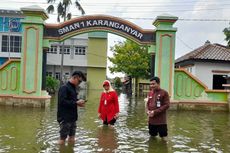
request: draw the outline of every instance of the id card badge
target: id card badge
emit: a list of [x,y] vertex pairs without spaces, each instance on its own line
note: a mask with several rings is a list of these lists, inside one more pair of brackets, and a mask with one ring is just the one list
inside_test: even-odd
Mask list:
[[107,100],[105,100],[104,103],[104,105],[107,105]]
[[156,104],[157,108],[161,107],[161,104],[159,100],[158,99],[156,103],[157,105]]

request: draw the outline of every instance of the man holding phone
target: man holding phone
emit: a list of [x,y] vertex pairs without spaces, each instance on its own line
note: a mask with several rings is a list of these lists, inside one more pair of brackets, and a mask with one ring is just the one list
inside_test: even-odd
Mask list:
[[77,93],[76,89],[83,80],[85,81],[85,77],[83,73],[80,71],[75,71],[71,76],[71,77],[68,82],[64,85],[60,87],[58,94],[58,105],[57,116],[57,120],[60,126],[60,137],[58,143],[59,144],[65,144],[65,141],[68,136],[68,141],[69,143],[73,143],[75,142],[76,122],[78,118],[78,106],[83,108],[85,104],[85,100],[79,99],[77,97]]

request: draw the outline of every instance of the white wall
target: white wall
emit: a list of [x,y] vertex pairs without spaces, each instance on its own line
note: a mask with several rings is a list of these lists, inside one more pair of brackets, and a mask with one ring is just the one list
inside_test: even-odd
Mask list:
[[[64,45],[69,45],[71,47],[71,51],[69,55],[64,54],[64,60],[63,65],[66,66],[81,66],[86,67],[87,65],[87,54],[86,55],[74,55],[74,46],[85,46],[86,48],[86,53],[87,53],[88,43],[88,34],[83,34],[71,38],[67,40],[66,39]],[[61,54],[59,54],[59,49],[62,47],[60,46],[58,48],[58,53],[56,54],[47,53],[47,65],[56,65],[60,66],[61,64]],[[58,43],[52,43],[54,44],[59,45],[63,44]]]
[[191,74],[195,76],[196,72],[196,65],[192,65],[194,66],[190,66],[186,67],[186,70],[191,73]]
[[0,57],[4,57],[8,58],[10,56],[12,58],[21,58],[21,53],[15,53],[9,52],[11,53],[7,52],[0,52]]
[[[86,65],[87,67],[87,56],[85,55],[74,55],[73,45],[74,46],[85,46],[86,48],[86,52],[87,54],[88,40],[88,33],[84,34],[83,34],[75,36],[65,41],[65,45],[73,46],[72,47],[71,51],[73,52],[69,54],[71,55],[64,55],[64,61],[63,65],[70,66],[76,66],[76,65],[85,67]],[[59,65],[60,67],[61,61],[61,54],[53,54],[47,53],[47,64],[50,65]],[[8,58],[9,56],[13,58],[21,58],[21,53],[16,53],[10,52],[10,55],[9,52],[1,52],[1,49],[2,35],[9,35],[8,33],[2,32],[0,34],[0,57],[4,57]],[[21,36],[21,34],[15,33],[10,34],[13,35]],[[56,42],[52,43],[55,44],[60,45],[60,43]]]
[[[64,55],[64,60],[63,65],[68,66],[87,66],[87,56],[85,55],[77,55],[71,56],[71,54],[69,55]],[[47,57],[47,65],[59,65],[60,67],[61,63],[61,54],[57,53],[59,54],[49,54],[48,52]]]
[[[211,72],[214,70],[225,71],[230,71],[230,63],[212,63],[208,62],[204,63],[200,62],[196,62],[195,65],[195,76],[200,80],[210,89],[212,89],[213,83],[213,75],[216,74],[222,75],[221,73],[215,73]],[[226,76],[226,73],[223,73],[223,76],[225,74]]]
[[[86,73],[86,69],[88,69],[86,67],[82,67],[74,66],[75,67],[71,66],[64,66],[63,69],[63,75],[65,80],[68,80],[72,73],[77,70],[82,71],[84,73]],[[52,65],[47,65],[46,70],[46,72],[52,73],[52,76],[56,78],[55,75],[57,73],[61,74],[59,73],[61,72],[59,64],[58,66]],[[64,75],[67,73],[70,75],[68,76]]]
[[[63,68],[63,72],[64,74],[68,72],[73,72],[71,71],[79,70],[83,72],[84,73],[86,73],[86,67],[76,67],[78,66],[72,67],[68,66],[64,66]],[[51,73],[55,74],[55,72],[60,72],[60,66],[57,66],[49,65],[46,67],[46,71],[49,72],[53,72]]]

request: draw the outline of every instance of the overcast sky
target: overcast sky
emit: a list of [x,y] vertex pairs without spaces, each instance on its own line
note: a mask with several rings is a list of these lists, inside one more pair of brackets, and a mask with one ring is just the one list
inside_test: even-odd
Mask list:
[[[229,27],[230,15],[230,0],[162,0],[117,0],[81,0],[80,2],[86,13],[86,15],[97,14],[103,14],[110,15],[122,18],[130,21],[145,29],[152,29],[156,28],[152,24],[153,20],[159,15],[166,13],[175,16],[179,17],[179,20],[175,23],[174,27],[178,28],[176,35],[175,59],[195,49],[204,44],[207,39],[212,43],[217,43],[221,44],[226,45],[225,37],[222,31],[225,27]],[[46,10],[47,7],[46,0],[0,0],[1,3],[0,8],[11,9],[19,9],[22,7],[32,5],[38,5]],[[110,34],[109,37],[109,46],[112,46],[116,41],[123,40],[121,37]],[[81,14],[75,8],[70,8],[72,13],[77,16]],[[55,15],[50,15],[50,19],[46,22],[56,22],[56,18]],[[111,56],[111,52],[109,50],[108,55]],[[208,20],[210,21],[203,21]]]

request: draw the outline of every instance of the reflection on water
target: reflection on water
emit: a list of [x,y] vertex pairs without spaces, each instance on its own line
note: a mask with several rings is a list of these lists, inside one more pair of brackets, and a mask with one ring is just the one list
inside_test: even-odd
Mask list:
[[104,127],[98,128],[97,136],[98,140],[98,151],[106,152],[110,152],[115,151],[118,147],[117,139],[117,135],[115,129],[113,128],[111,128],[107,126],[102,126]]
[[88,101],[85,108],[79,110],[79,120],[77,124],[76,143],[73,145],[67,144],[64,146],[57,145],[59,127],[56,121],[56,100],[54,96],[51,106],[47,110],[28,108],[22,108],[0,107],[0,153],[37,153],[35,152],[44,153],[69,153],[82,152],[86,153],[97,152],[122,152],[129,153],[136,152],[140,153],[144,152],[155,153],[188,152],[224,152],[230,152],[230,113],[214,112],[205,112],[183,111],[178,112],[174,111],[170,111],[168,114],[168,121],[169,139],[167,143],[158,138],[155,139],[148,136],[147,119],[144,110],[144,105],[143,98],[136,99],[130,98],[123,94],[120,94],[119,98],[120,108],[120,116],[114,128],[105,127],[97,117],[97,110],[101,91],[93,90],[88,92],[86,97]]
[[59,152],[62,153],[74,153],[74,145],[72,144],[66,144],[68,145],[63,145],[59,146]]
[[163,153],[167,153],[169,152],[168,145],[169,145],[168,142],[164,141],[163,140],[151,137],[150,136],[147,145],[148,143],[148,152],[151,153],[159,153],[159,152]]

